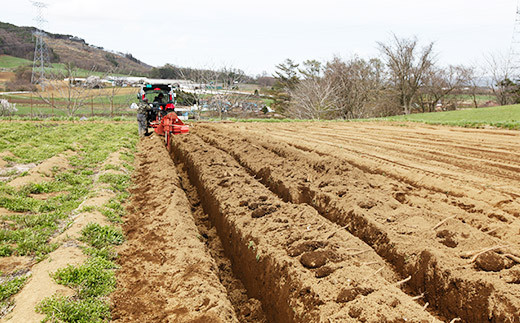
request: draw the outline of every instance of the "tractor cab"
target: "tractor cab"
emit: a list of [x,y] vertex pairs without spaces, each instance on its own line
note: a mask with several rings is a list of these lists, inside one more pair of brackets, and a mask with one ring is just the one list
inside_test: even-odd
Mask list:
[[146,97],[148,104],[150,104],[155,115],[165,115],[170,112],[174,112],[174,100],[176,95],[171,85],[161,84],[145,84],[142,88],[139,95],[139,100],[143,102]]

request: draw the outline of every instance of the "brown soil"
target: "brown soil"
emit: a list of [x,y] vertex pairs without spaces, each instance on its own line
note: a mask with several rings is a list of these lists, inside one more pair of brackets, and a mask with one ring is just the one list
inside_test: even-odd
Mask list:
[[113,319],[117,322],[238,322],[234,309],[227,295],[227,291],[219,280],[217,264],[209,254],[192,216],[190,203],[180,185],[179,178],[174,165],[158,138],[146,138],[140,144],[139,148],[141,152],[136,155],[136,168],[133,180],[136,184],[131,190],[132,198],[128,207],[129,212],[124,225],[127,241],[121,249],[119,261],[121,268],[118,272],[118,289],[111,298],[114,304]]
[[436,321],[432,315],[397,287],[400,283],[386,279],[383,272],[389,268],[373,249],[338,226],[322,217],[310,206],[284,202],[252,176],[228,154],[204,142],[195,134],[175,138],[173,155],[177,161],[185,164],[191,182],[197,189],[203,208],[216,228],[226,254],[230,258],[235,275],[241,280],[250,296],[260,300],[269,322],[357,321],[404,320]]
[[241,281],[234,275],[230,259],[226,256],[221,241],[215,228],[211,222],[208,215],[204,211],[199,197],[196,188],[189,182],[189,178],[184,165],[179,163],[177,166],[177,170],[180,175],[180,181],[181,187],[185,192],[191,206],[191,212],[200,234],[199,239],[203,241],[207,247],[209,253],[217,265],[217,274],[220,281],[225,288],[229,299],[235,310],[237,317],[240,322],[254,322],[263,323],[267,321],[261,305],[260,301],[254,298],[249,298],[246,290]]
[[15,73],[13,72],[1,72],[0,70],[0,83],[8,82],[9,81],[15,78]]
[[[267,237],[269,229],[251,224],[261,220],[272,229],[279,220],[280,203],[273,199],[273,193],[293,207],[307,207],[317,211],[322,220],[337,224],[366,243],[368,249],[381,257],[385,268],[393,268],[395,274],[403,278],[411,277],[402,287],[410,296],[421,295],[431,312],[449,319],[459,318],[467,322],[487,321],[514,322],[520,319],[520,288],[518,284],[520,245],[520,161],[520,132],[500,130],[485,130],[411,125],[400,127],[378,123],[319,123],[282,124],[202,124],[194,126],[187,137],[175,138],[176,156],[191,165],[190,177],[206,197],[208,212],[218,224],[236,214],[236,219],[222,224],[220,236],[229,234],[252,237],[257,230]],[[347,302],[343,308],[348,308],[354,295],[363,295],[369,289],[381,290],[384,282],[371,286],[341,287],[342,281],[335,283],[338,301]],[[311,244],[312,254],[300,258],[298,265],[310,271],[330,261],[323,254],[312,250],[321,244]],[[269,316],[269,303],[273,302],[281,314],[282,302],[266,291],[261,300]],[[248,268],[236,268],[248,291],[261,289],[253,283],[249,284]],[[246,261],[234,255],[248,252],[229,245],[227,249],[235,267]],[[337,237],[346,231],[319,226],[324,231]],[[280,253],[282,245],[273,245],[277,237],[269,237],[270,249]],[[358,320],[363,318],[355,308],[346,313]],[[322,306],[305,310],[310,316],[314,309],[323,314]],[[294,244],[287,235],[279,243]],[[336,243],[341,244],[353,239],[345,236]],[[256,178],[265,186],[257,187]],[[233,196],[241,200],[235,206]],[[326,275],[328,269],[315,275]],[[334,309],[334,313],[342,313],[342,309]],[[251,202],[254,195],[260,200]],[[287,306],[297,313],[298,308]],[[244,232],[239,230],[242,223]]]

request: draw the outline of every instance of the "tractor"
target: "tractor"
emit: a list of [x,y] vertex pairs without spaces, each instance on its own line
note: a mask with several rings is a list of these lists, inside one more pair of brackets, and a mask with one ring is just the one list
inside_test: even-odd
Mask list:
[[189,127],[182,122],[175,112],[174,99],[176,96],[174,89],[171,85],[163,84],[145,84],[142,87],[138,95],[139,101],[144,102],[145,97],[152,108],[148,111],[147,118],[148,127],[152,127],[158,135],[164,136],[166,146],[169,152],[171,149],[171,136],[190,132],[189,131]]

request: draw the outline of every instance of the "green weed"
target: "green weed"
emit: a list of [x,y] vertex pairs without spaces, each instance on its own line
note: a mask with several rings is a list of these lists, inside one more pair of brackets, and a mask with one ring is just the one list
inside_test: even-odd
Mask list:
[[77,267],[70,265],[66,268],[60,269],[55,273],[52,276],[57,283],[76,289],[80,298],[96,297],[107,295],[114,290],[116,281],[114,272],[110,269],[116,268],[116,265],[112,262],[106,259],[99,257],[91,257],[82,265]]
[[27,279],[27,275],[23,277],[19,277],[12,279],[0,284],[0,307],[3,307],[7,305],[11,296],[19,292],[25,283]]
[[110,306],[107,301],[95,298],[77,299],[56,296],[44,299],[37,307],[36,310],[40,313],[47,315],[42,322],[79,322],[77,323],[105,322],[110,321],[111,315]]
[[130,183],[130,177],[129,175],[119,174],[102,174],[99,178],[99,182],[111,184],[111,188],[116,191],[120,191],[121,192],[125,191],[128,187]]
[[[116,197],[118,198],[113,198],[111,199],[105,204],[103,206],[100,210],[101,213],[108,218],[109,221],[116,223],[122,223],[122,218],[125,214],[125,210],[121,203],[120,198],[120,196]],[[124,195],[126,196],[128,194],[119,194],[119,195]]]
[[113,245],[121,245],[124,241],[124,237],[121,229],[110,226],[102,226],[96,223],[89,223],[82,231],[82,235],[81,240],[85,242],[91,246],[99,249],[109,247]]
[[108,247],[104,247],[99,249],[97,248],[92,247],[88,247],[83,249],[84,253],[89,256],[94,257],[99,257],[108,260],[115,260],[117,256],[117,253],[112,250],[112,248]]
[[109,164],[105,166],[104,169],[105,170],[114,170],[119,171],[120,169],[120,167],[116,165]]

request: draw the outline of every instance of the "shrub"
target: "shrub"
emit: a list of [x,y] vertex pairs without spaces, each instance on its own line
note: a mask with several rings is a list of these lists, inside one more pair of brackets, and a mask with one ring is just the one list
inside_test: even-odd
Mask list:
[[12,104],[7,101],[9,100],[1,99],[0,100],[0,116],[7,116],[12,115],[18,111],[17,107],[16,109],[16,104]]

